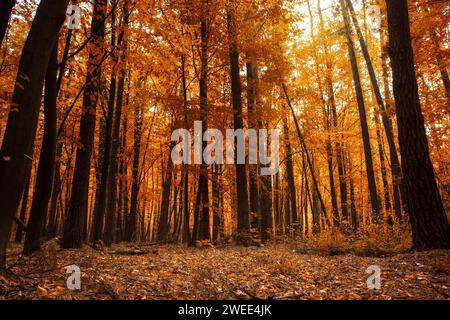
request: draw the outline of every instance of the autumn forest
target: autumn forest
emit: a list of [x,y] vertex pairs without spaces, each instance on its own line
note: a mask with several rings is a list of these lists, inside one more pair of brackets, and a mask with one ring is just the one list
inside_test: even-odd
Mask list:
[[450,228],[449,223],[450,189],[450,3],[441,0],[0,0],[0,299],[198,299],[273,300],[448,299],[450,295]]

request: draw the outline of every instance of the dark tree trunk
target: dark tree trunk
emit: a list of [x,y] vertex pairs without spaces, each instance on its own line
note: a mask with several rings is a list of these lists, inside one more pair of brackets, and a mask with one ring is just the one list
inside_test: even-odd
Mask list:
[[118,83],[118,89],[117,104],[115,110],[113,129],[112,135],[110,167],[108,176],[107,189],[108,196],[107,199],[106,216],[105,218],[106,222],[104,236],[105,243],[108,247],[112,244],[115,219],[117,192],[117,181],[118,163],[117,158],[119,146],[120,131],[120,127],[123,103],[123,94],[125,82],[125,70],[122,70]]
[[[128,48],[128,33],[129,17],[131,13],[129,10],[129,1],[125,0],[123,3],[123,17],[122,28],[120,33],[118,42],[121,44],[121,65],[117,89],[117,99],[114,117],[114,121],[112,131],[112,136],[110,162],[107,185],[107,189],[108,195],[105,222],[104,240],[107,246],[111,246],[114,236],[115,220],[117,193],[118,154],[120,143],[120,128],[122,115],[122,111],[124,104],[125,81],[127,77],[126,60],[126,55]],[[128,107],[129,84],[125,106]],[[128,76],[128,84],[131,81],[130,76]]]
[[391,208],[391,203],[390,198],[389,187],[387,177],[387,171],[385,161],[385,154],[383,142],[383,138],[381,134],[379,117],[376,113],[375,118],[376,131],[378,146],[378,150],[380,162],[381,171],[381,175],[383,186],[383,192],[385,211],[388,216],[387,220],[389,225],[392,225],[392,221],[390,212]]
[[445,62],[445,52],[441,48],[439,39],[436,30],[433,30],[431,36],[432,40],[435,46],[437,51],[436,58],[436,62],[439,69],[439,70],[445,91],[447,101],[450,105],[450,79]]
[[[359,25],[351,0],[346,0],[348,7],[350,11],[354,26],[355,26],[362,51],[363,55],[365,59],[374,94],[382,117],[382,121],[385,131],[386,137],[388,142],[390,158],[393,183],[393,188],[401,190],[401,171],[400,164],[395,143],[394,133],[391,119],[389,116],[389,111],[385,105],[378,82],[369,52],[362,32]],[[397,217],[401,218],[401,211],[399,207],[395,207]],[[399,195],[393,195],[397,197]]]
[[[235,5],[234,0],[227,0],[227,22],[229,41],[230,67],[233,114],[234,129],[236,130],[245,128],[244,127],[242,112],[242,92],[240,76],[239,54],[238,50],[236,36],[237,38],[237,29],[235,13]],[[237,231],[237,241],[245,245],[250,245],[250,234],[249,211],[246,168],[245,164],[237,164],[237,155],[235,151],[236,186],[237,198],[237,214],[238,218]],[[235,147],[236,145],[236,139],[235,137]]]
[[216,241],[217,240],[219,239],[219,231],[221,218],[220,215],[220,209],[219,204],[220,206],[219,197],[219,187],[220,189],[219,182],[220,176],[219,165],[215,164],[214,164],[212,168],[212,176],[211,180],[212,184],[212,205],[213,225],[213,229],[212,240]]
[[[63,141],[58,141],[59,137],[58,133],[60,133],[58,129],[56,137],[57,142],[55,160],[54,175],[53,180],[52,191],[49,209],[49,219],[47,227],[45,231],[45,236],[48,238],[52,238],[56,236],[57,230],[57,205],[59,194],[60,196],[62,182],[61,179],[61,158],[64,144]],[[69,29],[67,32],[64,49],[60,64],[56,87],[56,95],[58,96],[61,87],[65,72],[68,56],[69,56],[70,46],[73,34],[73,30]],[[72,0],[71,3],[76,6],[77,0]]]
[[[255,107],[257,95],[258,75],[257,67],[253,61],[248,61],[246,65],[247,77],[247,101],[248,123],[248,129],[257,129],[256,112]],[[260,206],[258,180],[258,164],[249,164],[249,197],[250,205],[251,227],[253,229],[258,229],[260,224]]]
[[36,181],[27,229],[24,246],[24,254],[29,254],[40,249],[40,241],[44,229],[48,205],[51,195],[54,173],[55,151],[56,147],[57,89],[58,48],[56,42],[49,61],[46,73],[44,99],[44,115],[45,119],[44,126],[44,134],[37,173]]
[[2,210],[0,214],[0,268],[4,268],[6,248],[13,219],[19,205],[26,179],[28,165],[32,154],[37,126],[41,96],[47,65],[58,36],[60,28],[65,18],[65,13],[68,1],[54,0],[42,0],[40,3],[23,49],[19,64],[16,82],[6,128],[0,153],[0,203],[2,203]]
[[201,193],[197,191],[196,196],[196,200],[194,208],[194,215],[193,228],[191,236],[191,240],[190,245],[193,246],[195,245],[198,238],[199,229],[200,209],[201,197]]
[[350,20],[345,0],[340,0],[341,8],[345,26],[344,30],[347,42],[354,83],[356,94],[360,119],[362,137],[363,141],[366,170],[372,213],[372,218],[374,223],[378,222],[380,216],[379,209],[377,190],[373,165],[372,153],[371,149],[369,131],[362,88],[354,43],[352,37],[350,22]]
[[[200,93],[200,109],[202,124],[202,137],[207,128],[208,104],[208,30],[209,26],[207,24],[208,12],[207,1],[203,0],[201,3],[201,17],[200,24],[201,46],[200,58],[201,68],[201,72],[199,81]],[[200,173],[197,192],[201,194],[200,210],[199,210],[200,214],[198,240],[211,240],[210,229],[209,196],[208,179],[208,167],[202,158],[202,163],[200,167]],[[207,143],[206,141],[202,141],[202,150],[205,150]]]
[[14,6],[16,2],[16,0],[2,0],[0,3],[0,47],[3,42],[4,37],[6,33],[11,15]]
[[[184,168],[185,174],[183,193],[183,242],[189,244],[191,243],[190,222],[189,194],[189,172],[186,164]],[[187,87],[186,80],[185,55],[183,54],[181,58],[182,72],[183,99],[184,111],[185,112],[184,117],[184,122],[187,129],[188,126],[188,121],[187,114],[188,110]]]
[[[398,162],[398,176],[392,176],[393,196],[394,213],[399,221],[402,217],[402,204],[406,209],[406,200],[405,196],[404,185],[402,182],[402,177],[400,164]],[[384,90],[386,110],[387,115],[395,112],[391,105],[391,96],[387,63],[388,59],[388,54],[387,49],[383,48],[382,51],[381,61],[382,65],[382,73]],[[384,46],[384,32],[382,32],[380,39]],[[391,169],[392,172],[392,163],[394,163],[396,159],[392,159],[392,155],[390,155]],[[398,150],[395,150],[395,157]],[[399,161],[397,158],[397,162]]]
[[285,137],[286,157],[286,171],[288,187],[289,194],[288,197],[290,201],[290,210],[292,218],[292,223],[295,230],[302,232],[298,228],[297,203],[296,187],[295,185],[294,170],[292,156],[292,152],[289,135],[289,130],[287,118],[286,116],[284,119],[284,133]]
[[56,150],[55,161],[54,173],[51,200],[50,198],[49,215],[48,224],[44,235],[48,238],[52,238],[56,236],[57,232],[57,202],[61,192],[61,172],[60,174],[61,166],[61,159],[63,147],[62,141],[57,144]]
[[[97,183],[97,190],[95,200],[95,206],[93,222],[93,232],[92,239],[94,242],[100,240],[102,236],[104,218],[106,206],[108,176],[110,171],[111,153],[111,145],[115,106],[117,92],[116,91],[117,82],[116,77],[116,71],[118,60],[117,55],[114,50],[111,57],[114,63],[111,74],[108,103],[107,110],[106,123],[100,131],[99,142],[102,146],[99,150],[99,168],[101,165],[101,169],[99,173],[99,183]],[[115,32],[116,24],[115,13],[113,12],[111,16],[111,51],[116,46],[120,46],[120,38],[116,45],[116,34]]]
[[450,248],[450,229],[435,178],[433,166],[430,157],[427,137],[419,98],[417,81],[414,66],[414,61],[409,24],[408,4],[406,0],[387,0],[389,43],[391,62],[393,73],[393,85],[396,104],[398,133],[405,187],[407,194],[408,210],[412,228],[413,241],[415,249],[424,250],[439,248]]
[[124,224],[125,224],[128,211],[128,190],[126,180],[127,167],[127,163],[125,157],[126,142],[126,138],[128,122],[127,114],[126,113],[122,120],[122,129],[120,146],[119,159],[119,182],[118,189],[119,187],[118,207],[118,211],[116,223],[116,231],[115,238],[116,244],[123,240],[124,236]]
[[173,142],[169,151],[169,155],[167,165],[167,171],[163,183],[162,198],[161,203],[160,216],[158,228],[158,241],[167,242],[168,239],[169,213],[170,193],[172,184],[172,180],[173,162],[171,161],[170,152],[174,146]]
[[139,164],[141,144],[142,128],[142,111],[140,105],[136,105],[135,110],[135,118],[134,139],[133,156],[132,179],[132,186],[130,204],[129,222],[126,227],[126,231],[125,240],[130,241],[135,241],[137,215],[138,213],[137,206],[139,190],[140,183],[139,180]]
[[91,46],[89,54],[86,80],[86,84],[83,97],[83,113],[80,120],[79,147],[77,147],[76,156],[75,169],[73,177],[71,198],[66,219],[64,225],[62,247],[67,248],[80,248],[83,241],[83,232],[86,221],[88,208],[89,182],[90,178],[91,156],[93,147],[97,105],[101,78],[101,68],[97,66],[103,57],[104,49],[105,23],[104,19],[106,14],[107,0],[95,0],[94,4],[92,21],[91,26]]
[[[355,191],[353,178],[351,174],[349,174],[350,178],[349,177],[350,193],[350,217],[354,232],[358,229],[358,220],[356,206]],[[349,153],[345,153],[344,156],[345,161],[346,165],[346,174],[351,173],[352,169],[352,164],[351,159]]]

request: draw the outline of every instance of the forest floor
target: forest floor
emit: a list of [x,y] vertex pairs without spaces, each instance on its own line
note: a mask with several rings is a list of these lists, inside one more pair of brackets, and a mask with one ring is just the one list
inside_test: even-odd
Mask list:
[[[293,245],[277,244],[261,247],[238,247],[231,245],[220,247],[187,248],[181,245],[118,245],[111,248],[94,248],[87,246],[77,250],[60,250],[56,243],[45,243],[42,251],[30,257],[21,257],[19,244],[9,248],[8,271],[5,276],[0,276],[0,299],[245,299],[333,299],[337,300],[352,299],[450,299],[450,251],[436,251],[417,253],[378,254],[371,252],[333,252],[325,254]],[[70,274],[65,274],[68,265],[78,265],[81,270],[81,290],[70,291],[66,287],[66,282]],[[367,268],[375,264],[381,268],[381,290],[370,290],[367,286]]]

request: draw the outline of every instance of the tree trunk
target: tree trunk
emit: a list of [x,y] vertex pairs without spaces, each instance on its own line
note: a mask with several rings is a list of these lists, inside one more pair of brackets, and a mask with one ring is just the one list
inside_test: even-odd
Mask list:
[[166,175],[163,182],[163,187],[161,204],[160,217],[158,228],[158,241],[167,242],[168,238],[168,230],[169,222],[168,220],[169,214],[170,192],[172,184],[172,179],[173,163],[170,156],[172,148],[176,145],[172,141],[171,146],[169,151],[169,155],[167,165],[167,170]]
[[57,94],[57,79],[58,57],[58,44],[56,42],[47,67],[45,82],[44,105],[44,114],[45,118],[44,129],[44,134],[37,173],[36,181],[27,229],[24,246],[24,254],[29,254],[40,249],[40,242],[45,223],[48,205],[51,195],[54,173],[54,169],[56,142]]
[[10,19],[13,8],[16,2],[16,0],[2,0],[0,3],[0,47],[3,42],[4,37],[6,33]]
[[[400,164],[395,143],[394,133],[391,119],[389,116],[389,111],[385,105],[377,79],[370,55],[362,32],[359,25],[351,0],[346,0],[348,7],[350,11],[354,26],[355,26],[359,40],[363,55],[365,59],[368,71],[372,86],[378,106],[379,107],[386,136],[388,143],[390,157],[392,178],[393,182],[393,188],[401,190],[401,171]],[[401,212],[400,208],[396,207],[396,216],[401,219]]]
[[41,0],[32,25],[27,37],[20,59],[16,82],[6,128],[0,153],[0,203],[2,203],[2,210],[0,216],[0,268],[4,268],[6,248],[13,219],[17,211],[24,188],[28,166],[33,150],[38,119],[41,96],[47,66],[58,36],[60,28],[65,18],[65,13],[68,1],[54,0]]
[[[185,165],[184,168],[185,175],[183,193],[183,242],[187,244],[191,244],[190,221],[189,194],[189,173],[187,165]],[[186,129],[188,126],[188,121],[187,114],[188,110],[187,87],[186,80],[185,55],[183,54],[181,58],[181,64],[183,93],[184,117],[184,121]]]
[[126,228],[125,241],[136,241],[136,224],[138,211],[137,206],[139,190],[140,183],[139,180],[139,165],[141,144],[142,128],[142,111],[140,105],[135,105],[135,118],[134,139],[133,156],[132,179],[132,186],[130,203],[129,224],[128,222]]
[[[245,128],[244,127],[242,112],[242,105],[240,73],[239,54],[237,44],[237,29],[235,13],[235,4],[234,0],[227,0],[227,24],[229,40],[230,68],[231,83],[234,129],[236,130]],[[237,199],[237,214],[238,218],[237,231],[237,242],[246,245],[250,245],[250,234],[249,211],[247,181],[246,168],[245,164],[237,164],[237,153],[235,152],[236,185]],[[236,143],[237,138],[235,138],[235,147]]]
[[362,88],[354,43],[352,37],[350,22],[348,11],[344,0],[340,0],[341,7],[345,28],[344,32],[346,37],[355,88],[360,118],[361,130],[364,148],[364,152],[369,192],[372,211],[372,218],[374,223],[377,223],[380,217],[377,190],[373,166],[372,153],[371,149],[369,131]]
[[[117,84],[116,75],[116,70],[118,62],[117,54],[113,51],[112,55],[113,65],[111,75],[107,110],[106,123],[103,130],[100,130],[99,143],[102,143],[102,148],[99,148],[99,167],[101,167],[99,174],[100,181],[97,185],[98,189],[96,194],[93,224],[93,234],[92,239],[94,242],[102,239],[103,224],[106,206],[108,176],[110,171],[111,155],[111,145],[114,116],[116,98],[117,94],[116,88]],[[115,31],[116,25],[115,13],[113,12],[111,16],[111,51],[116,45],[120,46],[120,38],[116,44],[116,35]]]
[[96,66],[102,61],[104,50],[105,23],[104,19],[106,14],[107,0],[95,0],[94,4],[92,21],[91,26],[91,33],[92,39],[90,45],[86,80],[86,84],[83,97],[83,113],[80,120],[79,147],[77,147],[75,169],[73,177],[71,198],[66,219],[64,224],[62,248],[80,248],[83,241],[83,231],[87,216],[91,160],[91,156],[93,147],[97,105],[101,78],[101,68]]
[[61,160],[63,145],[61,141],[57,145],[56,149],[55,162],[54,173],[52,189],[52,193],[50,201],[49,212],[49,217],[47,227],[44,235],[48,238],[55,238],[57,231],[57,204],[58,198],[61,192],[61,177],[60,173],[61,167]]
[[[201,4],[200,32],[201,38],[201,49],[200,56],[201,72],[199,81],[200,93],[200,109],[202,124],[202,137],[207,128],[208,104],[208,27],[207,23],[208,13],[207,1],[203,0]],[[208,180],[208,167],[202,158],[202,163],[200,167],[200,173],[197,192],[201,193],[200,211],[199,209],[200,214],[198,240],[211,240],[210,230],[209,195]],[[202,140],[202,150],[206,150],[207,142]]]
[[[399,221],[402,217],[402,199],[403,201],[403,205],[406,209],[406,200],[405,196],[404,185],[402,182],[402,177],[400,164],[398,164],[398,176],[393,175],[392,179],[393,193],[393,199],[394,211],[397,218]],[[382,68],[382,72],[384,91],[386,110],[388,117],[391,113],[395,113],[395,111],[391,105],[391,94],[389,81],[388,68],[387,66],[388,62],[388,54],[387,49],[383,47],[381,59]],[[383,46],[385,42],[384,37],[384,32],[382,29],[380,40]],[[395,161],[390,153],[391,173],[393,168],[392,165]],[[397,150],[395,150],[395,157],[397,153]],[[397,161],[399,161],[398,158],[397,156]]]
[[319,189],[317,180],[315,176],[315,170],[314,172],[313,162],[308,151],[304,137],[300,129],[299,124],[289,97],[286,85],[283,82],[282,86],[288,105],[291,111],[296,128],[297,134],[301,144],[303,153],[305,154],[309,170],[310,171],[313,184],[317,197],[320,202],[322,212],[325,218],[326,222],[329,227],[330,224],[326,208],[321,194]]
[[408,210],[411,222],[414,248],[420,250],[427,250],[437,248],[450,248],[450,229],[434,175],[434,171],[430,156],[424,121],[420,104],[417,81],[414,66],[414,61],[409,24],[408,4],[406,0],[387,0],[388,25],[390,54],[393,73],[393,85],[396,104],[398,133],[405,187],[407,194]]
[[288,124],[287,117],[284,117],[284,126],[283,124],[284,130],[285,139],[286,157],[286,171],[288,187],[289,194],[288,197],[290,201],[290,210],[292,218],[292,223],[295,231],[301,231],[299,229],[297,211],[297,200],[295,181],[294,174],[294,170],[292,156],[292,152],[289,135],[289,129]]
[[[258,74],[257,67],[253,61],[248,61],[246,65],[247,77],[247,101],[248,123],[248,129],[257,129],[256,115],[255,108],[257,94]],[[253,229],[258,229],[260,224],[259,192],[258,181],[258,164],[249,164],[249,197],[250,205],[251,227]]]

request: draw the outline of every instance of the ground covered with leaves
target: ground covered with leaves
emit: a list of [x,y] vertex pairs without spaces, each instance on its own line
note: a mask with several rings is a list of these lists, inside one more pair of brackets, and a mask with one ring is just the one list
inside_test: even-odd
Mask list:
[[[118,245],[111,248],[95,248],[87,246],[77,250],[61,250],[56,242],[45,243],[42,251],[30,257],[20,256],[20,246],[15,245],[9,249],[8,268],[6,275],[0,277],[0,299],[241,299],[245,300],[268,299],[450,299],[450,251],[435,251],[419,253],[405,253],[387,254],[368,252],[333,252],[323,253],[293,245],[282,244],[247,248],[234,246],[191,248],[180,245],[156,245],[150,244],[128,245]],[[81,289],[73,291],[66,289],[66,267],[70,265],[78,265],[81,270]],[[370,290],[367,286],[367,267],[377,264],[381,269],[381,290]]]

